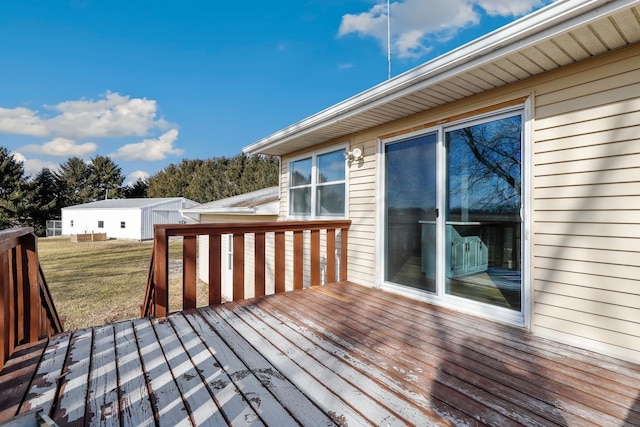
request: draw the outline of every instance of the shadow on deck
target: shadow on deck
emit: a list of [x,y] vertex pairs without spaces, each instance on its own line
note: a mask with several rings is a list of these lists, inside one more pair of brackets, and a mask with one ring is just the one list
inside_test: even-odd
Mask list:
[[500,425],[622,426],[640,424],[640,366],[533,337],[526,331],[346,282],[171,314],[164,320],[137,319],[58,335],[18,351],[0,373],[0,421],[39,407],[60,425],[272,425]]

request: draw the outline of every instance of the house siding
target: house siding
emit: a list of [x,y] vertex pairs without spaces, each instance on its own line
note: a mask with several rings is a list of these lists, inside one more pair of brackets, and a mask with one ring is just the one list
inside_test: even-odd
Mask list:
[[559,73],[536,87],[533,159],[533,207],[534,211],[533,236],[534,306],[533,329],[537,334],[640,363],[640,226],[638,213],[640,202],[640,47],[634,47]]
[[[363,161],[351,164],[348,170],[349,193],[348,212],[352,225],[349,231],[348,279],[371,287],[381,283],[381,260],[376,261],[380,238],[379,232],[378,179],[382,177],[379,170],[379,138],[395,133],[408,133],[413,129],[446,122],[449,118],[478,111],[486,111],[494,106],[529,97],[532,107],[532,129],[523,148],[531,162],[524,166],[531,177],[531,192],[525,194],[525,206],[530,214],[528,235],[529,255],[525,261],[530,266],[529,287],[530,328],[538,335],[635,362],[640,361],[640,196],[640,47],[636,45],[598,58],[589,60],[421,113],[391,123],[349,136],[350,148],[362,147],[365,155]],[[287,156],[283,156],[281,179],[281,220],[287,217]],[[325,143],[322,147],[343,142],[343,138]]]

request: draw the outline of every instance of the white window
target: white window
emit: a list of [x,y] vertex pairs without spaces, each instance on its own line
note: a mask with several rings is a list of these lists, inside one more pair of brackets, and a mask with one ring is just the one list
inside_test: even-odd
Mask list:
[[344,149],[334,151],[315,154],[289,162],[289,215],[308,218],[335,217],[345,217],[345,164]]

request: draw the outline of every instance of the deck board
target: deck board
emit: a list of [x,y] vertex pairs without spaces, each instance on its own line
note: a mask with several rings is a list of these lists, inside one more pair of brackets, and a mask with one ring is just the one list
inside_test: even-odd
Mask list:
[[[0,422],[41,406],[59,425],[185,425],[283,426],[288,425],[448,425],[609,426],[640,425],[640,366],[535,337],[524,330],[346,282],[172,314],[165,320],[138,319],[63,334],[19,351],[0,374]],[[6,392],[10,386],[19,396]]]
[[119,388],[119,399],[121,412],[120,417],[123,425],[132,425],[143,427],[150,427],[155,425],[153,410],[150,401],[146,382],[132,322],[120,322],[115,325],[115,333]]

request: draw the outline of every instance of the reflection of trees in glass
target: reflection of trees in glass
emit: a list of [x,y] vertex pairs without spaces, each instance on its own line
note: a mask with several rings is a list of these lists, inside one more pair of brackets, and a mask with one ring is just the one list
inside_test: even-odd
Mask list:
[[413,212],[417,208],[424,212],[435,210],[436,192],[435,172],[436,163],[435,154],[436,134],[429,134],[417,138],[388,145],[386,149],[386,171],[387,205],[389,210],[398,213],[403,209]]
[[345,198],[345,191],[344,184],[339,184],[335,185],[328,185],[317,187],[317,200],[316,215],[340,215],[344,214]]
[[312,159],[310,158],[299,160],[300,161],[291,162],[291,186],[303,185],[307,185],[311,184],[311,165]]
[[520,207],[521,183],[521,117],[518,116],[497,120],[447,132],[449,178],[448,183],[450,212],[454,213],[464,209],[479,214],[516,214]]

